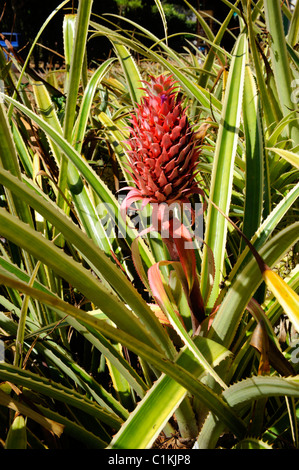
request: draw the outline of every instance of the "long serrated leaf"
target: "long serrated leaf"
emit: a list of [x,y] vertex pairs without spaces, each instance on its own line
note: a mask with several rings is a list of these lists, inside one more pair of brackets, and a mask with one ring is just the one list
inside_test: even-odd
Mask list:
[[23,370],[9,364],[1,363],[0,366],[0,376],[2,380],[6,380],[19,385],[22,385],[52,398],[63,402],[82,410],[86,413],[96,417],[101,421],[113,427],[119,428],[122,423],[122,420],[104,410],[96,403],[92,401],[78,392],[53,381],[49,383],[48,379],[39,376],[26,370]]
[[[114,43],[123,44],[149,58],[151,58],[152,48],[149,48],[134,38],[134,40],[129,39],[125,36],[102,25],[91,21],[91,25],[93,26],[95,30],[100,32],[101,34],[105,34]],[[141,31],[142,34],[147,37],[155,44],[159,44],[170,57],[174,59],[174,61],[183,66],[184,64],[183,60],[179,57],[177,53],[169,47],[168,47],[166,43],[158,37],[154,35],[151,31],[145,28],[139,23],[137,23],[127,17],[121,17],[117,15],[111,14],[108,16],[116,17],[117,19],[121,19],[132,25],[135,28]]]
[[141,90],[142,86],[141,82],[142,78],[140,73],[132,56],[126,47],[122,44],[114,43],[114,47],[123,69],[126,80],[131,98],[134,107],[135,103],[139,103],[141,98],[144,94],[144,90]]
[[[243,232],[249,240],[256,231],[260,225],[262,217],[263,203],[264,164],[263,133],[260,110],[260,101],[253,75],[249,67],[246,67],[245,72],[244,94],[243,105],[243,113],[245,137],[246,148],[245,152],[246,158],[246,178],[245,201],[243,228]],[[244,249],[245,245],[243,240],[241,245]]]
[[291,47],[294,47],[298,41],[299,37],[299,6],[298,2],[295,2],[295,7],[292,16],[289,29],[287,38],[288,42]]
[[[223,22],[220,26],[214,39],[208,52],[203,65],[203,71],[200,77],[199,81],[199,85],[205,88],[207,84],[209,73],[211,71],[215,58],[215,51],[217,51],[220,60],[223,66],[225,64],[225,60],[226,52],[225,50],[219,52],[218,46],[221,42],[223,36],[227,30],[229,24],[231,20],[234,13],[234,7],[237,14],[239,11],[236,7],[232,6],[229,11],[227,16]],[[237,0],[235,4],[237,6],[240,0]],[[210,40],[210,33],[208,37]]]
[[[251,240],[251,242],[258,251],[264,245],[287,212],[292,206],[299,196],[299,183],[291,189],[284,199],[281,200],[261,225]],[[230,283],[234,282],[237,273],[241,271],[246,264],[253,256],[248,247],[246,247],[239,257],[230,273],[228,280]],[[217,304],[221,304],[225,294],[223,290],[218,297]]]
[[66,103],[64,123],[64,135],[66,140],[70,141],[72,134],[75,119],[77,102],[77,98],[83,65],[83,61],[86,50],[86,44],[90,17],[93,0],[80,1],[76,19],[74,45],[72,53],[72,58],[70,66],[70,72],[69,76],[68,87],[71,92],[68,93]]
[[294,326],[297,332],[299,332],[299,297],[297,293],[276,273],[270,269],[266,269],[263,273],[263,277],[268,287],[275,296],[279,302],[282,306],[285,312]]
[[[1,234],[24,248],[42,261],[45,265],[49,266],[58,274],[72,285],[77,287],[83,294],[103,311],[112,321],[133,334],[134,332],[150,344],[156,344],[159,350],[162,346],[157,344],[151,335],[148,334],[146,328],[141,322],[121,300],[109,290],[103,286],[101,282],[96,278],[86,269],[46,239],[26,225],[22,223],[16,218],[7,213],[4,209],[0,209]],[[154,321],[158,322],[151,312],[151,318],[154,317]]]
[[65,70],[64,88],[64,92],[67,96],[69,90],[70,70],[71,66],[74,39],[75,35],[76,20],[77,16],[76,14],[68,14],[64,16],[63,23],[63,34],[64,46],[65,66],[66,72]]
[[59,212],[53,203],[37,196],[32,190],[22,183],[18,184],[18,180],[5,171],[0,169],[0,179],[1,183],[9,187],[18,194],[55,226],[64,236],[70,242],[74,244],[85,256],[99,271],[103,277],[119,294],[150,329],[151,335],[155,338],[159,338],[159,342],[164,348],[168,343],[167,338],[163,329],[145,302],[132,285],[119,269],[97,247],[91,240],[63,214]]
[[272,151],[279,155],[298,169],[299,169],[299,156],[293,152],[284,149],[274,148],[268,148],[268,150]]
[[[232,189],[232,178],[241,114],[246,52],[246,36],[243,34],[239,36],[235,49],[234,57],[230,67],[223,108],[221,121],[217,139],[214,160],[210,193],[210,199],[228,215]],[[223,266],[227,233],[227,224],[225,220],[219,213],[211,203],[208,210],[205,240],[203,255],[201,281],[201,286],[203,298],[207,303],[208,307],[212,308],[219,293],[219,287]],[[206,245],[211,249],[213,253],[215,264],[215,275],[214,286],[210,295],[209,299],[207,299],[208,294],[207,290],[208,256]]]
[[[277,90],[280,101],[282,113],[285,116],[292,111],[294,112],[293,117],[296,118],[296,112],[298,112],[298,107],[296,103],[292,101],[292,88],[291,90],[292,75],[291,68],[289,63],[286,42],[283,27],[282,15],[280,1],[278,0],[264,0],[265,15],[267,28],[271,36],[270,49],[273,71]],[[291,139],[292,137],[295,146],[299,145],[299,129],[297,124],[293,120],[289,124],[289,134]]]
[[190,337],[181,321],[179,314],[174,308],[170,295],[171,295],[164,282],[158,266],[165,264],[176,264],[173,262],[166,261],[168,262],[161,262],[157,263],[150,268],[148,272],[148,278],[152,293],[154,297],[169,320],[173,327],[184,343],[193,354],[196,359],[213,378],[225,389],[226,385],[211,366],[196,346],[192,338]]
[[115,60],[115,58],[110,58],[98,67],[91,77],[84,91],[84,92],[78,116],[73,132],[72,141],[75,149],[79,152],[81,151],[91,109],[94,97],[95,94],[100,83],[108,71]]
[[[114,413],[122,419],[128,418],[128,411],[92,377],[81,367],[76,364],[62,348],[55,344],[49,344],[45,345],[42,341],[38,341],[34,348],[48,361],[61,371],[65,376],[70,378],[76,385],[91,395],[96,402],[110,413]],[[66,321],[60,323],[56,321],[55,323],[42,328],[37,328],[31,324],[27,326],[27,330],[30,325],[32,333],[26,333],[25,340],[28,343],[32,339],[39,337],[52,331],[51,330],[70,325],[96,348],[114,363],[125,377],[129,379],[131,386],[141,398],[146,390],[145,386],[135,372],[129,371],[130,367],[126,366],[107,339],[99,334],[95,335],[73,318],[68,316]],[[0,326],[8,333],[15,336],[16,332],[16,324],[0,312]],[[60,312],[58,308],[54,310],[61,318],[65,318],[65,314]],[[38,283],[36,288],[40,289],[41,287]],[[19,316],[18,312],[14,309],[15,313]]]
[[[67,158],[71,160],[95,192],[104,203],[109,213],[119,228],[120,234],[127,242],[130,245],[137,235],[136,231],[130,228],[130,225],[126,223],[121,216],[119,205],[115,197],[102,180],[98,176],[82,157],[63,137],[63,136],[45,122],[37,115],[17,101],[5,95],[0,93],[0,96],[4,97],[26,115],[40,126],[41,129],[48,134],[51,138],[61,149],[67,157]],[[148,265],[151,266],[151,257],[144,243],[141,243],[141,247],[143,258]]]
[[233,449],[272,449],[272,446],[262,440],[252,438],[248,438],[241,441],[233,447],[235,448]]
[[24,139],[21,133],[19,128],[14,121],[13,123],[12,121],[12,129],[13,137],[17,152],[18,152],[19,158],[24,168],[26,174],[32,178],[33,172],[32,164],[32,160],[31,156]]
[[271,100],[271,95],[264,78],[264,72],[260,58],[255,31],[253,26],[251,6],[251,0],[247,0],[248,24],[248,31],[252,56],[254,62],[257,81],[257,83],[261,96],[261,100],[263,107],[265,119],[267,126],[271,125],[276,120],[275,113],[275,108]]
[[21,413],[26,416],[27,416],[43,426],[46,429],[53,432],[58,436],[62,435],[63,430],[63,426],[51,420],[46,418],[29,407],[22,403],[14,399],[7,394],[0,390],[0,404],[6,406],[15,411]]
[[[37,82],[32,82],[32,87],[37,106],[38,113],[43,117],[43,119],[47,122],[58,132],[62,134],[62,128],[56,112],[54,104],[47,89],[43,83],[35,81]],[[60,148],[49,138],[49,143],[52,153],[57,165],[59,165],[62,157]]]
[[[27,439],[26,422],[25,418],[21,415],[16,415],[9,429],[5,443],[5,449],[27,449]],[[0,392],[0,398],[1,396],[1,390]]]
[[[121,43],[132,49],[161,64],[167,69],[178,79],[188,95],[193,96],[204,107],[208,109],[212,108],[214,113],[218,116],[219,112],[221,109],[221,104],[217,98],[211,93],[190,79],[183,71],[185,67],[185,63],[181,61],[179,56],[162,41],[161,45],[168,55],[174,59],[174,63],[167,58],[151,49],[140,49],[137,45],[137,41],[133,42],[125,37],[115,32],[96,23],[92,22],[91,23],[93,27],[102,32],[99,34],[107,34],[107,35],[113,44],[117,44]],[[126,18],[122,18],[124,19],[138,28],[148,36],[152,40],[158,43],[161,41],[156,37],[139,25]]]
[[[22,363],[22,359],[23,345],[25,333],[26,321],[27,312],[28,312],[29,297],[25,295],[22,304],[18,326],[16,338],[16,350],[14,360],[14,365],[15,365],[20,367]],[[35,267],[33,271],[29,281],[29,285],[32,286],[37,275],[40,265],[39,261]]]
[[108,138],[111,145],[115,153],[120,168],[128,186],[133,184],[130,177],[127,172],[128,168],[128,160],[124,146],[125,145],[121,143],[124,141],[124,136],[121,130],[115,122],[104,112],[100,112],[98,116],[99,121],[105,126],[105,129],[108,134]]
[[[17,91],[20,87],[25,73],[28,68],[29,63],[35,47],[40,37],[44,30],[48,25],[53,18],[70,0],[65,0],[59,4],[50,14],[45,21],[35,37],[28,52],[27,56],[24,62],[23,67],[19,76],[18,81],[15,87]],[[12,114],[13,108],[11,105],[10,108],[8,112],[8,116],[10,120]],[[50,86],[50,84],[49,83],[48,85],[52,90],[57,91],[60,96],[60,92],[54,88]],[[16,92],[14,92],[13,97],[16,98]]]
[[[298,375],[292,378],[288,378],[265,376],[255,376],[236,383],[230,386],[223,394],[228,403],[235,409],[244,409],[244,406],[249,406],[253,401],[258,399],[278,396],[299,397],[299,390]],[[219,436],[224,428],[223,423],[215,416],[210,413],[202,428],[197,443],[197,448],[212,448],[215,446]]]
[[[227,347],[230,345],[240,321],[242,315],[249,301],[260,284],[262,280],[262,275],[255,259],[250,258],[235,277],[229,290],[221,303],[209,332],[209,337],[222,343]],[[267,242],[263,244],[259,250],[259,253],[263,259],[271,268],[298,239],[298,228],[299,224],[295,223],[280,232]]]
[[202,13],[195,8],[186,0],[184,0],[184,3],[186,3],[189,9],[193,12],[204,31],[207,37],[210,41],[213,41],[215,36],[207,21],[204,18]]
[[168,29],[166,16],[164,11],[163,6],[160,0],[155,0],[156,5],[162,20],[164,30],[165,38],[166,45],[168,45]]
[[[156,382],[125,423],[120,430],[114,437],[109,446],[112,449],[141,449],[150,448],[155,439],[159,434],[186,395],[186,390],[178,384],[172,379],[163,374]],[[197,337],[194,341],[196,346],[211,365],[213,368],[227,357],[230,353],[218,344],[201,337]],[[199,378],[204,374],[204,370],[199,363],[193,361],[193,354],[186,348],[180,354],[175,362],[190,372],[194,376]]]
[[[42,118],[52,126],[56,131],[62,135],[62,128],[56,112],[55,108],[48,91],[44,84],[41,82],[32,82],[32,87],[37,106],[38,111]],[[57,193],[57,206],[65,211],[63,212],[69,213],[70,208],[67,199],[67,190],[63,191],[66,186],[67,177],[67,173],[64,169],[64,160],[65,158],[59,147],[50,139],[48,139],[50,148],[54,159],[55,159],[57,166],[60,166],[60,174],[58,188],[58,192],[54,184],[54,192]],[[63,243],[62,239],[59,244]]]
[[42,406],[39,404],[35,404],[40,413],[47,418],[55,421],[61,424],[64,428],[63,432],[66,435],[72,436],[76,440],[85,444],[86,448],[91,449],[103,449],[107,447],[108,443],[102,439],[91,432],[82,425],[77,423],[54,411],[47,407]]
[[288,396],[299,397],[299,376],[297,376],[290,378],[263,376],[255,376],[236,383],[230,386],[227,390],[223,392],[223,395],[229,404],[236,409],[243,406],[247,403],[260,398],[274,396]]
[[[14,175],[21,180],[21,171],[11,130],[5,108],[4,104],[0,102],[0,158],[1,166],[12,173]],[[26,222],[33,225],[32,218],[27,206],[20,199],[7,194],[9,207],[12,213],[17,213],[19,217]]]
[[[86,324],[91,326],[111,339],[122,344],[161,371],[176,381],[199,399],[207,408],[212,410],[236,435],[242,437],[246,431],[245,423],[234,413],[219,396],[197,379],[185,369],[167,358],[151,347],[147,346],[144,341],[139,341],[132,336],[108,324],[104,320],[99,320],[70,305],[58,298],[54,299],[52,295],[41,294],[38,290],[31,288],[25,284],[10,278],[0,275],[1,281],[20,289],[50,306],[56,307]],[[4,363],[2,368],[0,364],[0,377],[11,381],[12,382],[23,384],[29,384],[23,375],[29,372],[18,370],[18,374],[14,373],[13,366],[8,366]],[[49,381],[38,377],[38,384],[33,384],[38,391],[44,390],[43,383]],[[55,383],[55,390],[51,396],[56,397],[57,387]],[[67,397],[72,401],[74,392],[70,392],[71,397]],[[75,406],[80,406],[81,402],[79,404],[75,398]],[[33,379],[32,375],[36,378],[35,374],[31,374],[29,379]],[[58,399],[63,397],[58,393]],[[108,419],[108,413],[103,417]],[[90,406],[86,412],[91,411]],[[39,385],[41,381],[41,388]]]

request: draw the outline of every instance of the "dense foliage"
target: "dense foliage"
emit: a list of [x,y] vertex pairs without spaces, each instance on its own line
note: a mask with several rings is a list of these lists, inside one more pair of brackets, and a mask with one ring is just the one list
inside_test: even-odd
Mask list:
[[[234,4],[226,0],[227,14],[215,32],[207,20],[186,0],[185,5],[195,16],[203,35],[179,36],[184,45],[180,52],[172,47],[167,19],[168,5],[157,0],[147,3],[156,8],[162,30],[159,34],[135,20],[129,7],[138,7],[139,2],[118,2],[119,8],[128,8],[125,16],[95,16],[96,0],[79,1],[77,12],[63,10],[72,3],[66,0],[55,7],[37,33],[24,59],[10,48],[0,54],[2,86],[0,112],[0,442],[4,448],[77,448],[142,449],[154,447],[187,448],[298,448],[299,358],[298,183],[299,2],[293,10],[279,0],[237,0]],[[52,23],[62,12],[63,67],[37,72],[29,66],[33,52]],[[106,44],[106,60],[92,63],[86,55],[87,45],[95,41]],[[188,203],[187,214],[174,207],[168,219],[163,218],[172,201]],[[125,196],[138,194],[145,203],[136,199],[123,203]],[[231,49],[222,44],[226,34],[234,41]],[[163,211],[150,204],[163,198]],[[150,96],[144,81],[154,84]]]

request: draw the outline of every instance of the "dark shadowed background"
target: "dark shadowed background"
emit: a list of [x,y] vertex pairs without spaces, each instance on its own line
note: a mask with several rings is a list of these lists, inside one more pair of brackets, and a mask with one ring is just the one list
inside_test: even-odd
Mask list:
[[[0,32],[21,32],[21,41],[22,54],[26,55],[33,40],[50,13],[62,2],[58,0],[0,0],[0,13],[1,17]],[[163,25],[154,0],[94,0],[92,12],[96,15],[114,14],[129,18],[145,27],[160,38],[164,37]],[[46,62],[50,60],[61,61],[60,57],[48,49],[52,49],[62,55],[62,27],[63,15],[77,8],[78,1],[71,1],[59,12],[54,17],[43,33],[39,42],[44,46],[36,47],[34,59],[37,64],[39,59]],[[162,3],[167,17],[169,35],[180,32],[189,33],[198,33],[198,26],[194,15],[183,0],[168,0]],[[198,10],[208,10],[213,13],[215,19],[221,23],[229,11],[227,6],[218,0],[201,1],[197,0],[189,0],[190,4]],[[107,58],[111,49],[110,42],[103,37],[90,40],[88,53],[89,61],[94,60],[99,61]],[[169,40],[169,45],[180,52],[185,44],[185,39],[187,35],[183,34]],[[227,34],[223,43],[226,49],[230,50],[233,42]],[[125,22],[116,18],[110,17],[109,19],[125,28],[127,26]],[[213,25],[214,30],[217,31],[217,21]],[[231,29],[236,26],[232,20]],[[105,15],[106,20],[109,17]]]

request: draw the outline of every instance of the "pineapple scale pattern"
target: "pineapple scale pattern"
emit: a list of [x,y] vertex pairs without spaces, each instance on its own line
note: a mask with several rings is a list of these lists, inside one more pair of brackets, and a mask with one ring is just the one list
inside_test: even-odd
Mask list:
[[174,202],[185,201],[189,196],[197,191],[197,184],[195,177],[199,154],[199,150],[196,146],[196,141],[185,110],[182,106],[176,83],[171,76],[161,75],[157,77],[150,76],[150,82],[145,82],[145,94],[132,115],[131,120],[130,137],[127,142],[129,146],[128,157],[129,155],[130,174],[136,185],[131,194],[136,199],[143,199],[144,203],[165,203],[170,204]]

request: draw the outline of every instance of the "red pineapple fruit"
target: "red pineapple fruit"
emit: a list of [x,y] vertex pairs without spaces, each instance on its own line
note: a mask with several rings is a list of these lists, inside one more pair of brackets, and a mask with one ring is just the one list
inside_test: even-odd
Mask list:
[[172,76],[161,75],[157,77],[150,76],[150,82],[145,82],[145,93],[131,117],[130,137],[127,142],[129,146],[128,157],[129,155],[130,174],[136,184],[135,188],[130,190],[123,204],[123,209],[128,207],[131,203],[137,200],[143,200],[143,205],[150,203],[163,203],[184,202],[192,194],[199,191],[195,180],[196,168],[198,161],[199,151],[196,145],[195,137],[178,92],[178,87]]
[[[181,262],[186,278],[185,286],[191,311],[193,329],[195,333],[205,316],[204,306],[196,273],[196,261],[194,251],[185,249],[185,242],[190,241],[191,237],[185,226],[179,221],[178,227],[174,228],[177,218],[165,219],[164,214],[165,204],[169,205],[173,203],[183,204],[191,194],[198,193],[203,194],[195,179],[199,155],[199,148],[196,144],[196,138],[181,100],[178,86],[172,76],[161,75],[157,77],[150,76],[150,82],[145,82],[145,94],[131,116],[130,138],[127,142],[129,148],[128,152],[130,169],[129,173],[137,187],[131,188],[121,207],[122,215],[133,201],[142,200],[142,206],[152,202],[153,210],[152,229],[160,231],[164,227],[169,228],[169,236],[163,239],[169,250],[172,260]],[[159,293],[156,289],[158,280],[154,277],[149,279],[152,290]],[[156,301],[161,305],[159,294]]]

